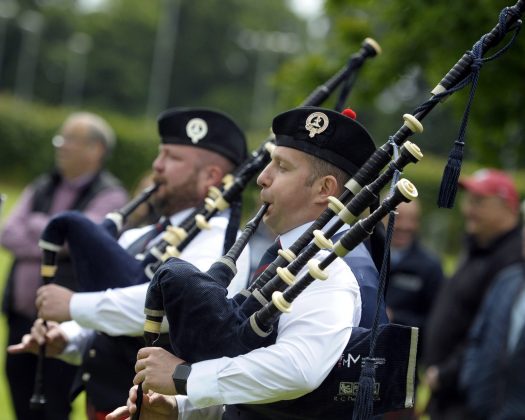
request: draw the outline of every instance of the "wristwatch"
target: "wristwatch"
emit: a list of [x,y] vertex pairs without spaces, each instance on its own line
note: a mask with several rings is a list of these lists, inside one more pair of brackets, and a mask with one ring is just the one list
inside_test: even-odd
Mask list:
[[172,377],[177,395],[187,395],[187,391],[186,387],[188,378],[191,372],[191,364],[184,362],[184,363],[177,365],[173,373]]

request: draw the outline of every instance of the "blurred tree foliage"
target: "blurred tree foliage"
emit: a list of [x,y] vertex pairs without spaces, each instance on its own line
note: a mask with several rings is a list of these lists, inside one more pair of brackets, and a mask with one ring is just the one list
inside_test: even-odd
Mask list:
[[[411,112],[430,97],[430,92],[464,53],[497,24],[502,7],[513,5],[513,0],[467,0],[460,2],[449,0],[423,2],[419,0],[325,0],[326,22],[319,23],[330,26],[323,47],[286,62],[275,77],[280,108],[285,109],[301,102],[305,92],[324,82],[345,64],[366,37],[373,37],[382,47],[382,54],[364,63],[347,103],[357,111],[358,117],[374,136],[377,145],[381,145],[402,125],[402,114]],[[511,48],[498,59],[487,63],[482,67],[468,125],[465,158],[462,173],[466,175],[483,166],[493,166],[508,169],[518,182],[521,193],[525,187],[521,181],[525,153],[523,108],[525,104],[524,68],[525,39],[520,33]],[[411,138],[421,147],[425,157],[420,164],[408,167],[404,174],[417,185],[424,211],[423,236],[431,247],[443,254],[457,252],[461,243],[462,219],[457,202],[452,212],[436,208],[437,194],[445,159],[457,136],[469,93],[467,87],[436,106],[423,122],[424,132]],[[485,57],[491,56],[511,39],[508,35],[499,46],[488,51]],[[328,106],[334,103],[334,95]]]
[[[284,65],[277,76],[277,83],[281,88],[280,105],[285,108],[299,102],[304,85],[313,86],[322,82],[338,69],[367,36],[374,37],[382,47],[384,53],[365,64],[357,81],[350,99],[351,105],[356,104],[358,116],[375,136],[377,144],[381,144],[402,125],[401,115],[412,110],[431,96],[430,91],[459,59],[484,34],[490,31],[497,23],[500,10],[504,7],[514,5],[512,0],[468,0],[460,2],[449,0],[423,2],[419,0],[326,0],[325,7],[330,27],[325,50],[301,57]],[[513,169],[523,164],[525,153],[523,108],[525,104],[525,62],[523,58],[525,51],[525,40],[521,33],[507,52],[497,59],[486,63],[482,68],[467,132],[466,157],[481,164]],[[468,96],[468,86],[436,107],[423,122],[426,131],[415,139],[425,152],[436,152],[445,157],[456,137]],[[484,57],[489,57],[510,40],[509,34],[497,47],[491,49]]]
[[[16,18],[6,22],[7,29],[2,73],[0,83],[2,90],[12,92],[15,88],[20,54],[24,47],[24,32],[19,25],[27,11],[38,12],[43,22],[39,43],[33,100],[58,105],[64,103],[65,81],[75,48],[85,48],[86,74],[83,90],[83,105],[97,108],[115,110],[123,114],[142,115],[146,109],[158,27],[166,12],[175,13],[174,4],[178,5],[178,19],[173,15],[174,39],[167,41],[173,52],[173,68],[170,79],[170,86],[159,86],[169,92],[167,106],[206,106],[219,108],[232,115],[246,127],[252,105],[258,55],[272,46],[259,45],[249,48],[239,42],[240,37],[247,33],[286,31],[295,34],[298,40],[303,38],[306,24],[288,9],[284,0],[268,0],[254,3],[237,0],[201,0],[197,3],[183,0],[105,0],[98,9],[85,9],[86,0],[18,0],[19,8]],[[268,71],[273,73],[287,54],[275,53]],[[78,34],[82,34],[80,47]],[[271,108],[268,115],[275,113]]]

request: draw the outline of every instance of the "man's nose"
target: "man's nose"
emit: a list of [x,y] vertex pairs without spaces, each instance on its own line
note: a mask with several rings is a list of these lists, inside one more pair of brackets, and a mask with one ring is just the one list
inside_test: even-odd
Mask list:
[[155,160],[153,161],[152,168],[155,172],[161,172],[164,166],[163,160],[161,156],[157,156]]
[[259,175],[257,179],[257,184],[262,187],[266,188],[271,185],[271,181],[269,165],[263,169],[263,170]]

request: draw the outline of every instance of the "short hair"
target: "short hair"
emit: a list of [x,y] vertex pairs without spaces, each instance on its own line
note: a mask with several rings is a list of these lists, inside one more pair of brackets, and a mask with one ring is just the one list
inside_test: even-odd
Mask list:
[[201,148],[196,148],[198,152],[200,157],[197,166],[200,170],[201,169],[206,166],[211,165],[215,165],[221,168],[225,175],[232,172],[236,168],[233,162],[224,156],[219,153],[214,151]]
[[76,112],[69,115],[62,126],[64,126],[73,120],[80,120],[86,123],[88,126],[89,131],[92,138],[101,142],[106,147],[106,155],[113,150],[116,143],[116,137],[114,131],[106,120],[95,114],[88,112]]
[[306,182],[306,186],[311,186],[314,182],[316,180],[322,177],[330,175],[335,177],[338,185],[338,194],[342,193],[345,184],[351,176],[341,169],[334,165],[324,160],[318,158],[312,155],[306,154],[305,155],[310,163],[310,165],[312,170],[310,175]]

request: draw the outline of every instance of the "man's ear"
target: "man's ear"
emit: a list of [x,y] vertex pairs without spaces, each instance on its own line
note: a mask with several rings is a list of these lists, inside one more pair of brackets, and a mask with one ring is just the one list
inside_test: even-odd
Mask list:
[[94,158],[99,164],[99,166],[103,166],[105,162],[105,158],[107,153],[107,150],[105,146],[100,142],[96,141],[91,146],[90,151],[94,157]]
[[335,177],[331,175],[327,175],[320,178],[316,180],[317,196],[317,203],[325,204],[328,203],[328,197],[333,196],[337,197],[339,194],[339,190],[338,183]]
[[219,166],[215,165],[209,165],[201,172],[202,180],[205,185],[207,190],[211,186],[219,186],[225,173],[223,171]]

